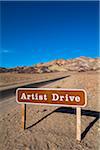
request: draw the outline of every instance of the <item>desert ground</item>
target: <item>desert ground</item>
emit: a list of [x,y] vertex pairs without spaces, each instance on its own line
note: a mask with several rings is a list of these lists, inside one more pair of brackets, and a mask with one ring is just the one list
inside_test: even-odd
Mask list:
[[[7,88],[15,87],[29,83],[32,83],[42,81],[53,79],[55,76],[56,78],[59,77],[65,76],[64,75],[62,72],[57,73],[59,72],[55,73],[50,73],[36,74],[35,72],[35,74],[19,73],[0,73],[0,90],[9,89]],[[66,76],[67,74],[68,76],[68,71],[65,75]]]
[[33,75],[27,74],[5,73],[0,73],[0,89],[11,86],[19,85],[21,83],[31,82],[49,79],[63,75],[69,75],[65,78],[54,82],[44,86],[44,87],[49,88],[62,88],[85,89],[87,93],[87,97],[88,103],[86,107],[82,109],[82,132],[81,130],[82,141],[79,143],[76,139],[76,120],[75,109],[76,108],[47,106],[27,105],[27,115],[26,130],[23,130],[21,126],[21,105],[17,103],[14,96],[0,102],[0,150],[100,150],[100,138],[99,131],[100,133],[99,122],[99,109],[100,111],[99,98],[100,89],[99,86],[99,77],[100,73],[96,71],[88,71],[86,72],[75,72],[49,73]]

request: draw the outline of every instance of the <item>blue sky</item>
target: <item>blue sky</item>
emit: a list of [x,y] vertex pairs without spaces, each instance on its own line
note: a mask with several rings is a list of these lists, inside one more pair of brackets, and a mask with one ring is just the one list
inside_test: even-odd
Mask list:
[[69,1],[58,2],[50,1],[52,2],[44,1],[45,2],[23,1],[24,2],[18,1],[5,2],[1,2],[1,44],[0,49],[1,61],[0,66],[4,67],[27,66],[42,62],[45,62],[53,60],[62,58],[67,59],[73,58],[81,56],[94,57],[98,57],[99,49],[99,6],[98,2],[94,1],[73,1],[67,2]]

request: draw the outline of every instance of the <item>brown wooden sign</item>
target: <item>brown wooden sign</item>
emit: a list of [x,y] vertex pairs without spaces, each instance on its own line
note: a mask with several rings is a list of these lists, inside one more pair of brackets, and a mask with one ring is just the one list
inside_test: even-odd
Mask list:
[[86,93],[83,89],[52,89],[48,88],[50,89],[44,88],[19,88],[18,90],[17,88],[16,97],[16,101],[21,104],[23,103],[26,104],[47,105],[61,106],[80,107],[85,107],[87,102]]
[[22,104],[22,128],[25,129],[26,127],[26,104],[46,105],[61,106],[76,107],[76,138],[80,143],[81,139],[81,107],[85,107],[87,103],[87,99],[86,92],[82,89],[58,89],[36,88],[18,88],[16,92],[16,101],[20,104]]

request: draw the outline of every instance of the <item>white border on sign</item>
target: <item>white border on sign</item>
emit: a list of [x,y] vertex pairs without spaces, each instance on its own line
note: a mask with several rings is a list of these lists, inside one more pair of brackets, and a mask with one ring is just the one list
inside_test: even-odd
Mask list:
[[[19,104],[27,104],[40,105],[44,105],[53,106],[57,106],[70,107],[76,107],[74,108],[81,107],[85,107],[87,104],[87,94],[85,90],[83,89],[68,89],[60,88],[62,89],[58,88],[18,88],[16,91],[16,102]],[[52,104],[38,103],[34,103],[22,102],[18,102],[18,91],[21,90],[55,90],[59,91],[63,90],[68,91],[83,91],[85,94],[85,104],[83,105],[70,105],[56,104]]]

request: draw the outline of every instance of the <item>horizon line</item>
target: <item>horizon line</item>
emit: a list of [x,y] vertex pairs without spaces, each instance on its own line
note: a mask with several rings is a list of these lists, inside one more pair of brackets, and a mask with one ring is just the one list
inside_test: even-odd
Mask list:
[[9,68],[10,70],[10,68],[23,67],[31,67],[38,64],[45,63],[43,64],[47,63],[58,60],[63,60],[61,59],[66,60],[70,60],[80,58],[84,57],[83,58],[95,59],[99,59],[100,57],[100,56],[95,57],[85,56],[78,56],[80,57],[66,58],[68,59],[63,58],[53,59],[49,61],[47,61],[35,63],[32,65],[21,65],[9,66],[5,67],[7,66],[1,66],[0,64],[0,68]]

